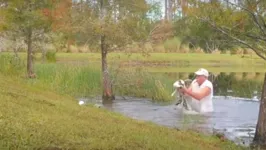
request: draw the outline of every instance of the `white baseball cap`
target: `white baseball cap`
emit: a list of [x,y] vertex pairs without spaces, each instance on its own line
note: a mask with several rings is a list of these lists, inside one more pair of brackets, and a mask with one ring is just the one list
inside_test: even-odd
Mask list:
[[194,73],[197,75],[203,75],[207,77],[209,76],[209,72],[205,69],[204,68],[200,68],[199,70]]

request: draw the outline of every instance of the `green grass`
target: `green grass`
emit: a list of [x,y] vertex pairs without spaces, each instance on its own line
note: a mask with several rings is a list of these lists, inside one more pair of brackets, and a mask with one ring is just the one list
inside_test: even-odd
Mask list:
[[74,64],[67,65],[63,64],[36,64],[35,69],[36,70],[37,78],[33,84],[37,84],[45,86],[48,86],[49,88],[54,90],[62,94],[67,94],[76,97],[88,97],[98,95],[100,95],[101,91],[101,73],[99,69],[91,66],[85,65],[87,66],[81,66]]
[[[123,53],[109,53],[108,56],[109,67],[112,67],[112,65],[120,65],[120,68],[125,68],[144,67],[147,71],[152,72],[193,72],[199,68],[203,67],[208,69],[211,73],[230,72],[266,72],[266,61],[262,59],[255,55],[251,57],[247,57],[241,58],[241,55],[219,54],[201,54],[189,53],[185,54],[179,53],[150,53],[149,56],[145,56],[140,53],[133,53],[129,54]],[[99,68],[101,68],[101,57],[100,53],[57,53],[56,56],[57,63],[70,64],[79,62],[85,64],[89,64]],[[41,54],[37,53],[36,56],[36,60],[39,61],[41,60]],[[26,58],[26,53],[19,53],[22,59]],[[139,64],[137,65],[133,65],[136,60]],[[161,64],[167,64],[165,66]],[[5,52],[1,54],[6,54]]]
[[[93,66],[95,65],[83,64],[82,65],[75,63],[66,64],[44,63],[36,63],[34,66],[37,78],[32,80],[26,81],[27,84],[33,85],[37,85],[44,88],[48,88],[53,90],[61,94],[66,94],[75,97],[91,97],[100,96],[102,93],[102,76],[100,68]],[[110,72],[111,78],[113,85],[114,94],[117,95],[129,96],[142,97],[150,98],[157,101],[170,101],[175,98],[170,96],[172,89],[172,82],[175,80],[168,80],[161,76],[155,76],[145,71],[140,68],[128,70],[126,70],[115,65],[110,66]],[[25,77],[25,65],[21,65],[18,67],[9,62],[14,58],[11,56],[5,56],[1,55],[0,58],[0,72],[4,74],[9,75],[16,77]]]
[[[131,63],[135,61],[147,63],[148,62],[153,65],[144,65],[148,70],[154,69],[160,72],[160,68],[157,69],[157,66],[153,63],[160,63],[158,64],[167,63],[173,64],[177,68],[203,67],[208,68],[206,67],[213,68],[227,68],[225,70],[232,70],[236,68],[258,68],[255,70],[261,70],[265,71],[266,65],[266,61],[256,56],[240,58],[242,57],[240,55],[220,54],[198,54],[190,53],[186,54],[174,53],[150,53],[148,57],[139,53],[133,53],[129,54],[121,53],[110,53],[108,56],[108,60],[110,63],[114,62],[121,63]],[[78,61],[87,61],[91,63],[99,64],[98,66],[100,67],[100,63],[101,57],[99,53],[73,54],[65,53],[57,53],[57,61],[61,62]],[[163,66],[167,72],[171,72],[172,69],[166,70],[172,66]]]
[[119,114],[102,109],[95,108],[91,106],[81,106],[77,105],[77,101],[71,97],[60,95],[47,89],[44,89],[34,85],[31,86],[17,78],[4,76],[0,74],[0,133],[0,149],[7,149],[74,149],[80,150],[85,149],[135,149],[191,149],[214,150],[223,149],[227,150],[234,149],[242,149],[228,141],[222,141],[215,137],[206,136],[190,131],[178,131],[174,129],[163,127],[150,123],[127,118]]
[[[121,67],[120,63],[114,60],[109,63],[110,74],[113,85],[114,94],[117,95],[149,98],[156,101],[171,101],[175,98],[170,96],[173,91],[172,83],[177,80],[190,78],[188,72],[192,73],[199,68],[194,66],[186,67],[150,67],[146,68],[145,66],[129,67]],[[61,94],[67,94],[74,97],[91,97],[100,96],[102,93],[102,79],[100,63],[97,65],[86,62],[78,61],[69,61],[64,63],[40,63],[38,62],[34,65],[37,78],[28,82],[29,84],[51,89]],[[13,62],[13,57],[9,55],[0,55],[0,72],[1,72],[7,75],[11,75],[25,77],[25,61],[22,63]],[[254,68],[247,66],[242,67],[205,67],[213,73],[228,72],[248,72],[248,79],[255,78],[258,82],[262,81],[263,76],[257,77],[258,76],[249,72],[262,72],[266,71],[266,67],[261,69],[256,67]],[[242,73],[236,77],[242,81]],[[166,75],[167,71],[171,76]],[[78,55],[73,54],[73,58]],[[174,74],[178,72],[180,74]],[[181,75],[183,71],[184,75]]]
[[[150,53],[149,56],[145,56],[139,53],[133,53],[129,54],[121,53],[110,53],[108,56],[109,63],[120,63],[123,68],[123,64],[128,64],[130,67],[136,61],[140,62],[139,66],[144,67],[150,72],[193,72],[199,68],[203,67],[208,69],[209,71],[214,73],[227,72],[266,72],[266,61],[262,59],[255,55],[251,57],[247,57],[241,58],[241,55],[219,54],[198,54],[190,53],[186,54],[174,53]],[[65,53],[57,53],[57,60],[60,62],[82,61],[86,61],[93,64],[93,63],[99,67],[101,67],[100,64],[101,57],[99,53],[73,54]],[[174,66],[161,66],[155,64],[164,64],[162,63],[171,64]],[[124,67],[127,68],[127,66]]]
[[[262,59],[255,55],[251,57],[247,57],[241,58],[241,55],[219,54],[201,54],[189,53],[185,54],[179,53],[150,53],[148,57],[140,53],[133,53],[129,54],[123,53],[108,53],[108,60],[110,68],[114,64],[119,64],[121,68],[135,67],[144,67],[150,72],[193,72],[201,67],[207,68],[211,72],[215,73],[226,72],[266,72],[266,61]],[[101,68],[101,57],[100,53],[56,53],[56,59],[58,63],[69,64],[79,62],[86,64],[90,64],[97,67]],[[41,61],[41,54],[39,53],[35,55],[36,62]],[[19,53],[19,56],[23,59],[27,58],[25,53]],[[139,63],[137,66],[133,63],[137,61]],[[166,66],[162,66],[162,64],[166,64]],[[1,54],[7,54],[6,52]]]
[[[95,68],[90,65],[80,66],[73,64],[66,65],[64,64],[37,64],[36,69],[37,79],[33,80],[35,82],[30,82],[34,85],[40,85],[44,87],[48,87],[62,94],[67,94],[76,97],[93,97],[101,95],[102,87],[101,72],[99,68]],[[170,101],[175,98],[170,96],[172,89],[172,82],[175,80],[168,79],[161,75],[153,75],[146,71],[139,68],[127,70],[119,68],[110,68],[111,78],[113,85],[113,90],[116,95],[130,96],[151,98],[158,101]]]
[[[240,64],[246,62],[252,62],[265,63],[265,61],[257,56],[256,55],[252,55],[252,57],[248,56],[241,58],[242,55],[220,54],[216,54],[194,53],[149,53],[148,56],[141,53],[124,53],[120,52],[122,53],[110,53],[108,54],[108,58],[111,62],[112,60],[131,61],[137,60],[142,61],[177,61],[181,60],[193,62],[201,61],[203,62],[208,61],[223,62],[227,63]],[[101,53],[56,53],[56,57],[58,61],[62,61],[81,60],[96,61],[100,61],[101,57]],[[19,55],[25,58],[26,57],[26,53],[19,53]],[[36,57],[37,58],[41,58],[41,54],[37,52]],[[4,54],[7,52],[1,52]]]
[[[217,67],[207,66],[205,67],[203,66],[205,68],[211,72],[211,73],[218,74],[222,72],[228,73],[232,72],[237,73],[241,73],[245,72],[250,73],[257,73],[255,72],[261,73],[266,72],[266,66],[264,67],[253,67],[249,66],[237,67],[227,66],[229,67]],[[173,72],[177,72],[192,73],[196,71],[197,70],[202,67],[202,66],[192,66],[188,67],[153,67],[147,68],[147,71],[150,72],[169,72],[169,73]]]
[[170,101],[174,99],[175,98],[170,96],[172,91],[173,91],[172,84],[175,80],[166,78],[162,75],[158,75],[152,74],[146,71],[142,68],[130,69],[123,69],[119,68],[118,70],[112,70],[114,78],[114,89],[116,94],[120,95],[124,95],[137,97],[141,97],[150,98],[154,100],[161,101]]

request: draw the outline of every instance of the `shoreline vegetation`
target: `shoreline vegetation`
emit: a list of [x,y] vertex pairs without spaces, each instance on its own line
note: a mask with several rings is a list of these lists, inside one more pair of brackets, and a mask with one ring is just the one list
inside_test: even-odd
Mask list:
[[[159,53],[151,53],[149,57],[145,57],[140,54],[133,54],[129,57],[127,54],[119,53],[110,53],[109,58],[109,69],[113,85],[113,90],[116,95],[120,95],[148,98],[157,101],[171,101],[175,98],[170,96],[173,90],[172,85],[177,79],[185,79],[193,77],[193,72],[201,67],[205,67],[213,74],[217,76],[222,72],[231,76],[240,81],[252,79],[255,83],[253,84],[259,84],[263,78],[263,72],[266,72],[265,62],[257,58],[242,58],[239,56],[224,54],[203,54],[191,55]],[[43,64],[41,54],[36,54],[34,66],[37,78],[35,79],[24,81],[30,84],[51,89],[61,94],[67,94],[74,97],[93,97],[101,95],[101,67],[100,54],[94,53],[77,54],[59,53],[55,54],[53,62],[49,62],[50,57]],[[26,53],[18,53],[19,59],[14,57],[14,53],[0,53],[0,72],[7,75],[24,77],[26,70]],[[147,66],[140,64],[136,66],[130,64],[126,65],[126,64],[136,60],[145,62],[150,61],[155,61],[155,59],[159,59],[156,64],[151,66]],[[166,61],[177,60],[169,66],[161,66],[161,61]],[[188,61],[187,65],[183,65],[178,62],[179,59]],[[252,67],[246,64],[247,60],[259,65],[253,65]],[[212,60],[221,64],[217,66],[213,66]],[[203,60],[204,65],[199,65],[195,62]],[[229,66],[223,66],[224,63],[231,64],[232,61],[234,63]],[[247,85],[251,85],[249,82]],[[249,93],[252,91],[246,91]]]

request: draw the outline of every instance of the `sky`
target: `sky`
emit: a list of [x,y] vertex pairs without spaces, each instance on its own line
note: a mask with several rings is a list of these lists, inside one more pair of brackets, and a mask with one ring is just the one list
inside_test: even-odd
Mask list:
[[165,0],[145,0],[149,3],[156,3],[156,2],[160,3],[161,9],[161,18],[164,18],[165,14]]
[[[164,18],[165,12],[165,0],[146,0],[148,3],[152,3],[159,2],[161,6],[161,18]],[[238,1],[242,1],[240,0],[229,0],[229,2],[234,3],[236,3]],[[200,0],[203,1],[207,2],[210,0]],[[220,1],[224,1],[226,0],[222,0]]]

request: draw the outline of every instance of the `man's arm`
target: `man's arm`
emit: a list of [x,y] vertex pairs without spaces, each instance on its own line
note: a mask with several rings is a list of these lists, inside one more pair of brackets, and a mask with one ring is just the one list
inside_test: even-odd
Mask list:
[[200,91],[196,93],[197,92],[192,92],[192,90],[186,89],[184,88],[180,90],[182,91],[186,94],[194,98],[195,99],[200,101],[201,99],[210,94],[211,90],[209,87],[205,87],[201,89],[200,90]]

